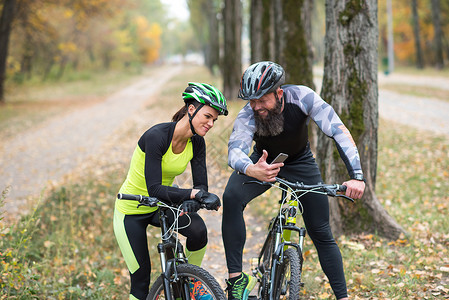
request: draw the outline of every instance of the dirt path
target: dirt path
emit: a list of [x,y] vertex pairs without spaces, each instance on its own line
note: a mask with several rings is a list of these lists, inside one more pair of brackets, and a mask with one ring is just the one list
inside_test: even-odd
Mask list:
[[[182,66],[166,66],[163,72],[157,72],[154,76],[143,79],[123,90],[112,95],[104,101],[88,107],[68,112],[43,124],[34,130],[19,136],[0,145],[0,189],[3,190],[6,186],[11,185],[11,189],[3,209],[8,211],[8,215],[13,215],[17,210],[15,203],[32,195],[37,195],[46,187],[57,184],[60,179],[72,172],[82,170],[85,165],[100,164],[127,163],[138,138],[145,128],[162,121],[167,121],[167,116],[147,108],[156,100],[157,87],[182,71]],[[449,135],[449,124],[447,118],[449,114],[449,103],[436,100],[401,95],[391,92],[379,91],[379,111],[381,117],[433,132]],[[223,244],[221,237],[221,212],[202,212],[209,230],[209,247],[203,264],[224,287],[224,280],[227,276]],[[244,271],[250,271],[249,259],[256,256],[258,247],[262,241],[266,225],[257,223],[253,216],[246,214],[247,232],[247,242],[244,254]],[[211,183],[211,191],[221,196],[224,186]],[[437,84],[449,87],[449,80],[442,78]],[[209,178],[213,181],[214,171],[209,169]],[[420,78],[419,83],[427,82]],[[429,82],[435,82],[432,78]],[[128,134],[132,131],[133,135]]]
[[[404,95],[390,91],[379,90],[379,115],[385,119],[394,121],[401,124],[418,128],[418,129],[444,135],[449,136],[449,102],[440,101],[436,99],[419,97],[408,95]],[[446,85],[449,86],[449,79]]]
[[[378,101],[379,105],[379,117],[396,122],[403,125],[414,127],[419,130],[427,131],[436,134],[441,134],[449,136],[449,102],[436,99],[429,97],[419,97],[408,94],[402,94],[387,90],[380,89]],[[389,83],[407,86],[429,87],[444,90],[449,90],[449,78],[441,77],[430,77],[413,75],[397,74],[384,75],[383,73],[379,73],[379,84],[385,83]],[[321,78],[315,78],[315,84],[318,92],[321,87]],[[322,70],[318,69],[314,69],[314,73],[322,75]]]
[[46,122],[35,129],[20,135],[11,140],[7,141],[0,146],[0,166],[0,191],[10,185],[10,190],[5,202],[5,210],[11,212],[17,212],[16,203],[40,192],[48,186],[56,183],[62,177],[71,172],[91,156],[97,154],[104,144],[119,127],[127,122],[130,118],[135,117],[145,104],[152,100],[151,96],[157,92],[155,88],[180,72],[181,67],[172,67],[163,72],[158,72],[157,76],[145,78],[110,96],[104,101],[88,107],[67,112]]

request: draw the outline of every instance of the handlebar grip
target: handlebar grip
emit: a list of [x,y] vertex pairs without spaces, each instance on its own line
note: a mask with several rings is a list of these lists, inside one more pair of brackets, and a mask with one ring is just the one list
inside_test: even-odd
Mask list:
[[347,186],[345,185],[338,185],[337,191],[340,192],[345,192],[347,188]]
[[141,195],[137,195],[127,194],[118,193],[117,196],[118,199],[129,200],[141,201],[142,200],[142,196]]

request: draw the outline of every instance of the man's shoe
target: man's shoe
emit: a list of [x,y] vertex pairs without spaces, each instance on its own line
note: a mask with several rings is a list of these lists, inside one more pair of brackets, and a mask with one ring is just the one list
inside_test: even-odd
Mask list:
[[193,279],[193,281],[189,283],[190,287],[190,295],[191,299],[200,300],[210,300],[213,298],[212,297],[206,290],[200,281]]
[[254,287],[257,282],[256,278],[252,276],[248,276],[247,274],[242,272],[242,274],[236,278],[233,278],[227,281],[228,300],[247,300],[249,295],[251,291]]

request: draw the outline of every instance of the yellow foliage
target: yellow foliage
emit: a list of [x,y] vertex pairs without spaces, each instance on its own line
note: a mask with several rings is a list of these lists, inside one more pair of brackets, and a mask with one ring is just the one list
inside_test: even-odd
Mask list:
[[75,43],[71,42],[67,42],[65,43],[59,43],[58,45],[58,49],[64,54],[68,54],[75,53],[77,51],[77,47]]
[[139,16],[135,18],[135,23],[137,27],[137,42],[142,60],[146,63],[151,63],[155,61],[159,58],[159,53],[161,45],[161,39],[162,29],[160,25],[156,23],[149,24],[148,20],[144,16]]
[[132,38],[129,31],[127,30],[115,30],[113,34],[115,40],[117,41],[117,45],[116,49],[119,54],[119,55],[123,55],[128,57],[132,55],[134,51],[132,46],[133,42]]
[[13,76],[15,74],[19,72],[20,72],[21,69],[20,62],[12,57],[13,56],[8,56],[7,59],[6,69],[6,73],[7,77]]
[[[416,53],[415,40],[413,29],[413,24],[412,7],[410,1],[392,1],[393,32],[394,38],[394,49],[395,57],[400,61],[407,62],[414,61]],[[421,44],[425,56],[433,53],[432,47],[434,36],[434,29],[432,21],[432,15],[430,7],[430,0],[417,1]],[[378,4],[379,18],[379,38],[386,43],[387,35],[387,11],[386,0],[379,0]],[[446,18],[445,11],[442,11],[441,17],[442,19]],[[443,33],[448,29],[444,27],[445,22],[443,22]]]
[[74,11],[68,8],[66,8],[63,13],[64,18],[69,19],[73,17],[74,13]]

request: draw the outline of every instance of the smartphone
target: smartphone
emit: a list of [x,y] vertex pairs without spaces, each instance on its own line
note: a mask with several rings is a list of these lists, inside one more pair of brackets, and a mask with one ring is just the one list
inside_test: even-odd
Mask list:
[[287,159],[288,155],[289,154],[281,153],[269,164],[280,163],[284,162]]

